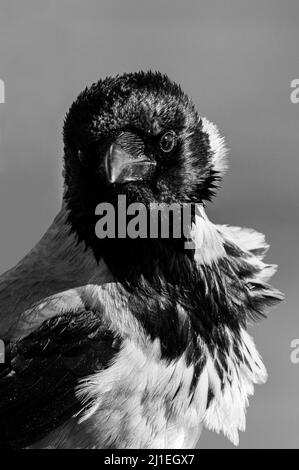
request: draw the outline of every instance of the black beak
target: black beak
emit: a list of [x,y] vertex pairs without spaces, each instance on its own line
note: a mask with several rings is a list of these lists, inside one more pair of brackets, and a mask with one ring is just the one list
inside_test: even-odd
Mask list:
[[126,152],[120,145],[113,143],[110,147],[106,155],[105,162],[105,167],[107,179],[111,183],[119,183],[119,184],[136,181],[142,181],[152,174],[156,166],[156,162],[152,159],[144,155],[138,156],[136,157]]

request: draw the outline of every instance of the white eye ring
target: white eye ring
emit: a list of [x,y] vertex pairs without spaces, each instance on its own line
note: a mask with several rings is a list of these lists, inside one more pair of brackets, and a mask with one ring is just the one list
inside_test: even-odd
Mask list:
[[177,141],[177,136],[175,132],[173,131],[168,131],[162,135],[160,139],[160,146],[161,150],[165,153],[169,153],[170,152],[175,148]]

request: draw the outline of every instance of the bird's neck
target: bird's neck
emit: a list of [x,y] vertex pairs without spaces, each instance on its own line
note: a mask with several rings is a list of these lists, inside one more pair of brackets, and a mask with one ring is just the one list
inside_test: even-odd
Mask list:
[[[197,346],[198,337],[212,347],[225,340],[225,328],[238,333],[243,319],[241,313],[237,319],[227,300],[230,294],[225,283],[225,263],[227,259],[223,242],[216,226],[208,220],[203,210],[201,210],[190,233],[191,247],[187,249],[183,240],[176,241],[164,240],[140,240],[140,242],[125,240],[122,249],[106,251],[107,264],[121,283],[128,289],[129,308],[153,340],[157,338],[161,341],[162,353],[169,359],[174,359],[187,350],[190,355],[202,356]],[[232,276],[237,278],[238,274],[234,265]]]

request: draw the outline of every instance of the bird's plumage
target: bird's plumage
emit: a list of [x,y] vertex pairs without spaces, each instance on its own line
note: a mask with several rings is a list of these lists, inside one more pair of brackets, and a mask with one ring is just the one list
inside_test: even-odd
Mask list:
[[[83,92],[68,113],[64,128],[65,156],[65,186],[63,207],[53,224],[34,250],[12,270],[0,277],[0,335],[7,341],[8,360],[0,374],[0,421],[10,423],[0,427],[0,443],[1,447],[166,448],[188,448],[196,446],[202,425],[227,435],[234,443],[238,443],[238,430],[245,430],[245,412],[254,384],[266,381],[266,370],[252,340],[246,331],[248,323],[264,315],[264,309],[282,299],[281,294],[267,283],[276,267],[264,263],[263,258],[267,249],[263,236],[252,230],[213,224],[205,215],[204,202],[211,198],[226,167],[225,144],[216,127],[206,119],[199,117],[192,103],[182,90],[165,76],[151,73],[136,73],[103,80]],[[115,205],[119,194],[125,194],[129,202],[158,203],[196,203],[188,237],[194,249],[185,250],[186,236],[179,239],[98,239],[95,234],[95,208],[98,203],[107,201]],[[116,145],[128,155],[129,171],[117,170],[123,181],[108,181],[104,155]],[[163,154],[161,136],[170,131],[177,135],[172,150]],[[150,170],[132,172],[132,165],[146,160],[154,163]]]

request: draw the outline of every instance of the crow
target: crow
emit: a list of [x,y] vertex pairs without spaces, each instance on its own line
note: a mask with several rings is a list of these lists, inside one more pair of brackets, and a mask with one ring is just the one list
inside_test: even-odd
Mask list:
[[[64,123],[64,187],[62,208],[47,232],[29,254],[12,269],[0,276],[0,337],[6,342],[5,361],[0,371],[0,448],[178,448],[195,448],[203,427],[225,434],[234,444],[238,445],[238,431],[245,431],[245,412],[255,384],[266,382],[267,373],[261,358],[247,330],[248,324],[264,316],[267,308],[283,299],[282,294],[267,283],[277,266],[264,263],[263,258],[268,248],[263,235],[250,229],[213,224],[205,213],[206,203],[212,199],[227,167],[225,142],[217,127],[199,114],[191,100],[177,84],[161,73],[148,71],[105,78],[85,89],[71,106]],[[115,237],[99,237],[95,228],[99,220],[98,204],[110,204],[117,210],[119,196],[125,196],[127,207],[142,204],[146,211],[153,205],[166,208],[176,203],[178,208],[192,207],[191,222],[180,236],[160,236],[131,237],[123,233]],[[170,229],[175,224],[174,215],[168,221]],[[166,216],[161,214],[160,225]]]

